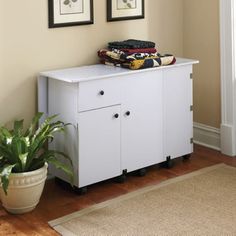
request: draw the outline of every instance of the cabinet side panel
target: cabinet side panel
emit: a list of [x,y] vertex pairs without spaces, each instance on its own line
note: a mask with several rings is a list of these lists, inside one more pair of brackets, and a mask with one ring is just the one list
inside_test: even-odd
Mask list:
[[[78,145],[77,124],[77,84],[73,84],[60,81],[52,79],[49,79],[48,84],[48,115],[50,116],[58,113],[58,117],[54,120],[60,120],[66,123],[71,123],[66,128],[66,133],[60,133],[56,134],[55,138],[52,143],[49,144],[49,148],[61,151],[65,153],[72,159],[74,172],[74,185],[78,185],[78,148],[77,143]],[[56,169],[52,166],[50,166],[49,170],[51,174],[60,178],[68,182],[69,180],[67,176],[61,171]]]
[[193,117],[191,109],[192,103],[192,81],[191,76],[192,70],[192,66],[185,66],[181,67],[173,68],[164,71],[163,82],[163,94],[164,104],[163,108],[164,120],[164,153],[165,157],[170,156],[173,158],[188,154],[192,152],[192,146],[191,139],[193,136]]
[[48,78],[43,76],[38,76],[37,84],[38,100],[38,112],[43,112],[44,114],[42,118],[41,118],[39,123],[41,124],[46,117],[47,117],[48,113]]

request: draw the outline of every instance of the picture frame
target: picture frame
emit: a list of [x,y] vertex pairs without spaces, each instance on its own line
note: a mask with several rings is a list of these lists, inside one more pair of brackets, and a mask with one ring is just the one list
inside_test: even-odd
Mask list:
[[94,19],[93,8],[93,0],[48,0],[48,9],[49,25],[48,23],[49,28],[63,27],[74,26],[80,25],[93,24]]
[[141,19],[145,17],[145,5],[144,0],[107,0],[107,21],[115,21],[128,20]]

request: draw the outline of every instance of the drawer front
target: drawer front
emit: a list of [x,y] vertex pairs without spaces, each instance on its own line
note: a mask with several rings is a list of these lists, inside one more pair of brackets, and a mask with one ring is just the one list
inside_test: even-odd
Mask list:
[[121,82],[119,79],[113,78],[111,79],[104,79],[92,81],[88,81],[79,83],[78,94],[78,112],[109,106],[115,105],[121,103],[121,89],[120,91],[121,86]]

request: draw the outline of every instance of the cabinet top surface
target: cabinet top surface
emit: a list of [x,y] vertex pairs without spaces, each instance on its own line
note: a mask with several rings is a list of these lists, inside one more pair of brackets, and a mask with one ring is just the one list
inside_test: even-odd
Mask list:
[[199,61],[195,60],[181,58],[177,58],[177,62],[173,65],[157,67],[147,69],[139,70],[131,70],[123,68],[104,65],[102,64],[98,64],[86,66],[76,67],[57,70],[42,72],[38,75],[41,76],[46,77],[63,81],[71,83],[75,83],[92,80],[111,77],[116,76],[123,75],[127,75],[137,73],[141,73],[146,71],[163,70],[170,68],[172,68],[187,65],[191,65],[199,63]]

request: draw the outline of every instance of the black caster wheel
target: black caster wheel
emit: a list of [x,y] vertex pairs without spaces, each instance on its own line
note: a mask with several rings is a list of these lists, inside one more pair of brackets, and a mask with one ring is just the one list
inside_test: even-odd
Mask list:
[[116,177],[115,181],[118,183],[124,183],[126,179],[126,175],[124,174],[121,175],[117,177]]
[[188,154],[183,156],[183,160],[189,160],[191,156],[191,154]]
[[172,168],[174,164],[173,165],[173,161],[170,156],[166,158],[165,167],[168,169]]
[[82,187],[80,188],[74,187],[74,191],[78,194],[81,195],[86,194],[88,190],[87,191],[87,187]]
[[141,177],[145,176],[147,172],[146,168],[141,168],[143,169],[139,169],[137,172],[137,176]]

